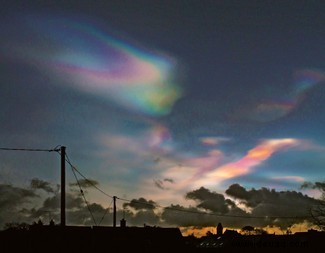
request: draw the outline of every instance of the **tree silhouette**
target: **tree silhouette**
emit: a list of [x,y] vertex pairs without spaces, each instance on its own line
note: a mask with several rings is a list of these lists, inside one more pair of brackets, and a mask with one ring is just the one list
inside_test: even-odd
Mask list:
[[316,206],[310,209],[310,213],[313,219],[314,223],[314,224],[318,226],[320,230],[325,231],[325,181],[323,182],[316,182],[313,184],[309,183],[305,183],[303,186],[303,188],[307,188],[309,187],[315,189],[317,189],[321,191],[320,203]]
[[20,223],[13,222],[9,223],[6,223],[4,226],[4,230],[29,230],[30,225],[24,222]]
[[261,228],[255,228],[254,231],[255,234],[258,235],[267,235],[268,234],[267,231]]
[[244,234],[248,235],[252,235],[250,234],[256,229],[254,227],[247,225],[249,226],[244,226],[241,230]]
[[314,222],[314,224],[318,226],[320,230],[325,231],[325,199],[323,195],[323,198],[320,204],[312,208],[310,212]]

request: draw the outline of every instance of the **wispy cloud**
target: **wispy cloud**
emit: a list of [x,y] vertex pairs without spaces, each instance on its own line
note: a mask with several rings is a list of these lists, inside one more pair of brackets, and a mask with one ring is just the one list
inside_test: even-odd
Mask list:
[[278,181],[291,181],[295,182],[300,183],[304,182],[305,180],[303,177],[299,176],[278,176],[276,177],[272,177],[271,179]]
[[[162,180],[158,179],[154,180],[156,179],[153,180],[155,185],[156,186],[160,189],[163,190],[167,190],[169,189],[168,184],[173,184],[174,182],[174,180],[172,179],[166,179],[166,178]],[[166,185],[167,182],[167,187]]]
[[209,185],[209,186],[218,184],[218,182],[234,177],[247,174],[252,172],[253,168],[257,167],[270,157],[276,152],[299,146],[300,141],[296,139],[288,138],[284,139],[270,139],[261,141],[257,146],[249,150],[246,155],[236,161],[227,163],[221,166],[217,167],[212,171],[205,174],[196,184],[201,185]]

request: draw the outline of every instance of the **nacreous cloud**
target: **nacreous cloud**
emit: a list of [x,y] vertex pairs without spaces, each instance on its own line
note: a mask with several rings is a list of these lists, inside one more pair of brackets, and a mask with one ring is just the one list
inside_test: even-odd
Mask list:
[[[111,36],[102,29],[88,21],[48,15],[44,16],[31,15],[27,17],[21,17],[13,22],[9,28],[0,32],[2,40],[1,47],[5,49],[8,57],[33,66],[50,75],[50,79],[83,92],[105,98],[114,103],[125,108],[152,116],[166,115],[171,110],[174,103],[181,95],[181,89],[177,82],[176,60],[166,55],[139,48]],[[13,32],[5,32],[10,30]]]
[[267,122],[278,119],[287,115],[301,104],[301,103],[305,98],[308,92],[316,86],[325,81],[325,75],[323,71],[311,69],[301,69],[303,70],[298,70],[294,73],[293,77],[295,81],[292,85],[292,89],[289,92],[269,98],[266,98],[253,106],[249,108],[244,112],[242,112],[248,119],[260,122]]
[[271,139],[263,141],[255,147],[248,151],[246,155],[236,161],[227,163],[214,169],[214,170],[207,173],[199,180],[195,184],[209,186],[215,185],[221,181],[224,180],[242,175],[244,175],[252,172],[252,169],[259,165],[270,157],[276,152],[290,148],[296,147],[300,144],[300,140],[289,138],[283,139]]

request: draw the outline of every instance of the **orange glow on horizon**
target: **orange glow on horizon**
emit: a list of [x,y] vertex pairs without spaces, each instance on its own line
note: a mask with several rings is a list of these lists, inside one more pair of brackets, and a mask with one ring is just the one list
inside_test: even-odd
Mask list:
[[[209,226],[200,228],[198,227],[193,226],[191,227],[181,227],[179,228],[183,236],[188,236],[193,235],[198,238],[206,236],[208,232],[211,232],[212,234],[216,234],[216,226]],[[316,226],[305,222],[301,223],[294,224],[290,227],[288,227],[292,234],[299,232],[306,232],[310,229],[318,230]],[[269,234],[282,235],[287,233],[287,227],[286,229],[274,226],[268,226],[261,228]],[[241,233],[241,228],[237,228],[225,227],[223,229],[223,233],[227,230],[234,230],[238,232],[239,233]]]

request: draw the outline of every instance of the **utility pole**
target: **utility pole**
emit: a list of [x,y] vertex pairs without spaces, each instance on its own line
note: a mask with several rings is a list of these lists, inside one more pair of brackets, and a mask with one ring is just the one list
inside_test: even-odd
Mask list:
[[65,210],[65,189],[65,164],[66,148],[65,146],[61,146],[60,150],[61,158],[61,218],[61,227],[65,227],[66,223]]
[[113,227],[116,227],[116,198],[118,197],[114,196],[113,197]]

